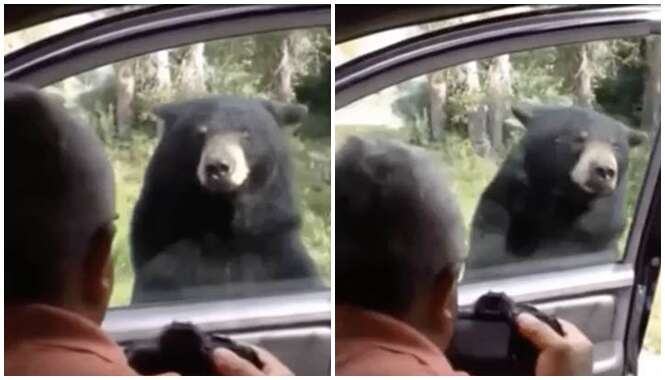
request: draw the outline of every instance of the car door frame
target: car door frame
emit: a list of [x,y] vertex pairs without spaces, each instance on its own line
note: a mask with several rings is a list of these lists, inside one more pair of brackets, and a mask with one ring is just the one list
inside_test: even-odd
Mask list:
[[[385,88],[430,72],[476,60],[519,51],[608,39],[660,35],[660,8],[656,6],[634,6],[612,7],[607,6],[598,8],[560,9],[483,20],[423,34],[358,57],[336,68],[335,92],[337,110]],[[637,359],[655,286],[660,266],[659,254],[653,253],[654,239],[660,243],[660,232],[650,226],[660,223],[659,193],[660,175],[660,126],[658,126],[646,174],[636,208],[623,260],[619,262],[573,269],[466,284],[460,287],[459,302],[461,307],[469,307],[482,294],[491,289],[501,289],[519,301],[559,301],[581,295],[592,295],[614,290],[619,294],[614,324],[616,339],[623,342],[623,368],[623,373],[637,373]],[[594,372],[605,372],[599,365]]]
[[[143,8],[96,21],[37,42],[5,56],[5,80],[20,82],[38,87],[46,86],[64,79],[111,63],[157,51],[200,42],[270,32],[307,28],[330,28],[331,13],[329,5],[266,5],[210,6],[157,6]],[[230,300],[190,301],[112,308],[107,313],[102,328],[121,344],[136,340],[155,339],[165,325],[175,320],[192,322],[204,330],[218,332],[259,343],[267,337],[278,339],[289,333],[307,343],[317,339],[330,343],[331,327],[331,297],[329,289],[309,289],[294,293]],[[309,351],[305,348],[289,353],[290,358],[283,358],[295,373],[302,373],[323,375],[330,373],[330,344],[317,351]],[[302,355],[316,355],[303,362]]]

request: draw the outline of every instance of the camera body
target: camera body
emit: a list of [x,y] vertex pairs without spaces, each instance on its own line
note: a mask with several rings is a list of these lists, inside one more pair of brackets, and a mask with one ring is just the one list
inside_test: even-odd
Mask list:
[[251,347],[240,344],[224,336],[203,332],[191,323],[174,322],[163,330],[157,342],[133,346],[126,349],[129,365],[142,375],[155,375],[167,372],[175,372],[181,375],[196,376],[214,375],[219,376],[215,369],[212,357],[212,352],[219,347],[227,348],[243,358],[251,362],[258,368],[262,369],[264,365],[259,358],[257,353]]
[[455,324],[454,335],[446,354],[454,368],[462,369],[473,375],[534,375],[536,362],[538,353],[535,347],[518,332],[515,317],[522,312],[530,313],[546,323],[561,335],[564,335],[563,329],[555,317],[545,314],[529,304],[516,303],[504,293],[489,292],[477,299],[472,311],[460,311]]

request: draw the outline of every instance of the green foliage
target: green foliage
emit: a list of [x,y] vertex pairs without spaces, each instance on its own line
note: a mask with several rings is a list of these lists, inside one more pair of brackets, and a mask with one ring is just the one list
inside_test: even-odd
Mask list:
[[309,112],[307,118],[296,132],[297,135],[305,139],[330,138],[331,90],[330,75],[331,71],[329,50],[330,48],[330,41],[329,34],[320,34],[314,34],[314,39],[320,46],[316,49],[317,53],[311,61],[311,70],[300,78],[294,89],[297,102],[307,105]]
[[612,62],[615,74],[599,78],[594,87],[594,93],[597,101],[604,112],[619,118],[627,124],[635,126],[640,125],[642,105],[642,95],[644,91],[644,80],[648,67],[645,61],[637,58],[643,55],[640,51],[640,41],[630,43],[625,42],[612,44],[616,62]]
[[256,37],[252,36],[247,37],[243,37],[213,41],[206,43],[204,54],[208,63],[206,67],[206,72],[207,84],[209,92],[215,94],[234,94],[244,96],[256,95],[257,93],[268,94],[265,88],[259,92],[261,77],[254,74],[256,69],[253,66],[253,52],[256,45]]
[[631,149],[629,157],[629,165],[626,177],[627,184],[626,197],[626,227],[623,231],[619,241],[620,253],[623,257],[623,249],[625,249],[626,244],[629,234],[637,204],[646,174],[646,170],[648,166],[651,150],[651,138],[648,141],[641,145]]
[[419,121],[418,120],[423,118],[423,114],[428,112],[429,105],[430,101],[427,89],[427,82],[423,80],[410,80],[397,85],[398,90],[400,95],[391,105],[393,113],[401,118],[405,124],[412,125]]
[[554,47],[528,51],[511,54],[510,59],[513,69],[512,88],[513,94],[516,94],[519,99],[526,100],[531,100],[539,103],[548,104],[568,104],[572,103],[570,94],[562,91],[563,85],[563,77],[555,73],[557,62],[558,49]]
[[311,73],[301,79],[300,84],[295,87],[296,99],[301,103],[307,105],[310,112],[315,112],[330,115],[331,94],[330,88],[330,62],[328,61],[320,72]]
[[331,161],[330,148],[330,141],[312,140],[303,140],[296,138],[289,138],[289,145],[294,175],[294,185],[301,213],[302,227],[301,235],[304,243],[310,255],[316,262],[320,277],[329,284],[331,263],[330,248],[331,225],[330,202],[331,197],[330,166]]
[[129,238],[133,209],[141,190],[145,170],[156,144],[156,139],[140,134],[134,134],[126,146],[107,146],[107,150],[113,166],[115,178],[116,211],[118,215],[116,223],[116,233],[113,246],[113,253],[115,282],[111,302],[111,306],[127,305],[130,300],[134,277],[131,261]]

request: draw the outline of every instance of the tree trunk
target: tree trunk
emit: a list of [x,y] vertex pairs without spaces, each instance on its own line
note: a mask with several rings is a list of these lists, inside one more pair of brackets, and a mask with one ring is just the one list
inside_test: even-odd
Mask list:
[[114,65],[116,87],[115,85],[115,137],[121,139],[127,139],[131,131],[131,127],[134,117],[132,106],[135,90],[135,80],[131,61],[125,61]]
[[573,86],[574,100],[574,104],[581,107],[588,108],[592,108],[593,94],[591,83],[593,74],[589,58],[589,46],[586,44],[581,44],[576,48],[575,55],[575,62],[576,66],[574,72]]
[[161,91],[169,91],[171,88],[171,77],[169,63],[169,53],[166,49],[158,52],[154,53],[149,56],[152,60],[155,68],[155,79],[157,88]]
[[478,64],[475,60],[463,65],[466,89],[467,93],[471,100],[471,108],[468,112],[468,134],[472,147],[477,155],[484,157],[488,157],[491,150],[491,145],[488,138],[487,131],[487,105],[480,103],[481,89],[478,68]]
[[645,77],[645,81],[643,99],[643,105],[641,121],[641,129],[648,131],[655,131],[658,127],[660,123],[660,116],[661,112],[660,105],[660,70],[661,60],[660,37],[653,36],[646,39],[646,52],[647,74]]
[[504,152],[503,135],[503,126],[508,110],[511,93],[511,79],[510,75],[511,67],[510,61],[508,55],[502,55],[491,59],[487,77],[488,86],[487,91],[488,96],[487,103],[487,129],[492,149],[496,154],[500,155]]
[[428,138],[430,142],[441,142],[444,136],[447,123],[445,109],[447,102],[447,92],[448,92],[446,76],[444,71],[427,74],[427,85],[429,101],[429,109]]
[[174,94],[174,88],[170,70],[170,65],[169,52],[164,50],[135,59],[134,76],[136,84],[135,89],[135,100],[134,109],[138,120],[143,127],[161,137],[161,125],[152,112],[156,106],[173,100]]
[[292,64],[290,43],[291,37],[286,37],[282,40],[281,47],[281,57],[276,72],[276,79],[273,92],[274,92],[275,99],[284,102],[290,102],[294,97],[292,85],[293,68]]
[[184,48],[179,51],[179,61],[180,61],[177,79],[175,86],[178,90],[177,94],[179,98],[193,98],[202,96],[207,93],[205,82],[205,66],[204,43],[197,43]]

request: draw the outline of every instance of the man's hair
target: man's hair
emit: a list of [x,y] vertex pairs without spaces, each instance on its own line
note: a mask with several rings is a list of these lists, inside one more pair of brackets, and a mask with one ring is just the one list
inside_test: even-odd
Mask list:
[[62,281],[65,271],[76,268],[75,264],[82,259],[95,231],[112,217],[113,180],[111,170],[100,142],[91,130],[82,127],[69,116],[64,108],[33,88],[13,83],[5,82],[5,113],[6,203],[10,206],[5,220],[9,228],[6,232],[5,261],[5,302],[48,301],[59,295],[62,290]]
[[441,163],[437,164],[425,150],[382,139],[351,137],[336,154],[335,184],[335,225],[336,303],[353,305],[376,311],[398,316],[408,310],[419,291],[431,289],[442,270],[451,269],[462,261],[464,253],[464,226],[456,200],[448,188]]

